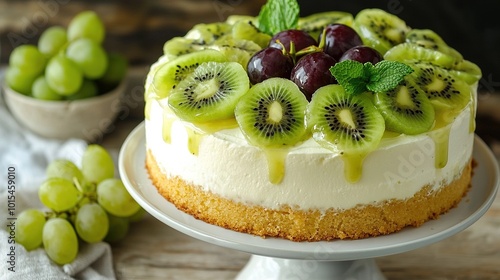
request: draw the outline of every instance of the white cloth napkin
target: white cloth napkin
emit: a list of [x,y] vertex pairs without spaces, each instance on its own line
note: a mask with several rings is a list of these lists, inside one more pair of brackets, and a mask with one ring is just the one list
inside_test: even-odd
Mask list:
[[[15,188],[15,204],[14,209],[16,217],[23,210],[29,208],[43,208],[38,198],[37,189],[45,178],[45,169],[50,162],[57,158],[65,158],[71,160],[78,165],[82,154],[87,145],[85,141],[77,139],[71,139],[66,141],[47,139],[38,136],[28,131],[15,121],[7,109],[2,94],[0,98],[0,206],[0,246],[0,279],[17,279],[21,280],[32,279],[42,280],[47,279],[61,279],[104,280],[115,279],[110,245],[104,242],[93,244],[81,244],[77,258],[71,263],[63,266],[59,266],[50,260],[42,248],[28,252],[19,244],[15,244],[15,272],[9,271],[8,254],[12,245],[7,242],[10,232],[6,230],[6,225],[10,222],[7,207],[8,202],[7,181],[9,167],[15,168],[16,181]],[[0,70],[0,82],[2,82],[2,74]]]

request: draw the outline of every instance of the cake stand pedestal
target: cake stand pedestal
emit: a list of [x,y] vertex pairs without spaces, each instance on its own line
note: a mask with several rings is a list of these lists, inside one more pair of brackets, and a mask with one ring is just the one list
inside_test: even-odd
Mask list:
[[458,206],[436,220],[432,220],[417,228],[407,228],[395,234],[357,240],[338,240],[326,242],[295,242],[274,238],[263,238],[229,230],[200,221],[179,210],[160,195],[152,184],[144,167],[145,153],[144,124],[140,124],[128,137],[121,148],[119,159],[119,169],[121,177],[128,191],[145,210],[165,224],[181,232],[197,239],[217,245],[250,253],[252,257],[236,278],[240,280],[276,280],[280,279],[295,280],[310,279],[321,280],[342,279],[346,280],[363,279],[381,280],[385,278],[375,263],[374,258],[413,250],[437,242],[453,235],[467,228],[480,218],[492,204],[499,186],[499,166],[492,153],[480,138],[476,136],[473,156],[477,163],[470,191]]

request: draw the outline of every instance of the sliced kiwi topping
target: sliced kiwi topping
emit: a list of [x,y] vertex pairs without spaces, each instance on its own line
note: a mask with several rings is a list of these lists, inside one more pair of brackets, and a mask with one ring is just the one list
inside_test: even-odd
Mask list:
[[409,75],[415,85],[419,87],[424,91],[428,98],[434,106],[436,110],[444,110],[452,112],[459,112],[469,103],[471,94],[471,89],[469,85],[456,77],[446,70],[428,63],[416,63],[410,65],[415,71]]
[[433,125],[435,116],[434,108],[424,92],[419,87],[414,85],[408,80],[404,80],[395,88],[386,92],[377,92],[374,97],[376,106],[379,110],[385,120],[385,125],[387,130],[399,133],[413,135],[429,131]]
[[464,81],[470,85],[476,83],[480,80],[482,76],[482,72],[480,68],[474,63],[465,59],[454,64],[449,70],[449,72],[458,78]]
[[202,63],[211,61],[218,62],[226,62],[227,60],[226,56],[220,52],[215,50],[207,49],[186,54],[169,61],[160,67],[159,68],[154,75],[153,80],[153,88],[159,98],[163,98],[169,95],[171,90],[175,88],[179,82],[186,78],[190,74]]
[[230,24],[223,22],[219,22],[215,23],[211,23],[207,24],[201,23],[196,25],[189,31],[187,33],[185,37],[189,39],[192,39],[201,44],[211,44],[216,40],[223,36],[231,33],[232,26]]
[[182,37],[174,37],[166,42],[163,47],[163,51],[165,55],[169,55],[174,57],[182,55],[187,54],[200,50],[204,49],[206,45],[198,43],[196,40]]
[[434,50],[454,57],[458,61],[462,61],[463,57],[459,52],[452,48],[448,46],[442,38],[432,30],[428,29],[411,29],[407,34],[406,38],[406,42],[418,45],[425,48]]
[[359,12],[354,19],[354,28],[355,28],[365,44],[376,49],[378,51],[383,55],[388,50],[394,46],[405,41],[406,35],[410,29],[405,22],[396,16],[379,9],[366,9]]
[[270,78],[251,87],[247,94],[242,97],[238,103],[235,111],[236,119],[243,133],[250,143],[262,148],[279,148],[294,145],[303,140],[306,130],[304,120],[306,107],[308,103],[305,97],[297,86],[291,80],[280,78]]
[[311,101],[308,107],[306,119],[308,126],[312,131],[314,140],[324,147],[336,152],[340,152],[344,161],[344,170],[347,181],[354,182],[360,179],[361,175],[362,163],[367,154],[376,149],[385,131],[385,124],[384,119],[372,102],[370,95],[363,94],[357,95],[347,94],[341,85],[328,85],[318,89],[313,96]]
[[233,118],[236,104],[240,98],[248,91],[249,85],[249,80],[243,67],[237,63],[233,62],[207,62],[201,64],[189,75],[185,77],[171,93],[168,99],[168,105],[177,116],[183,120],[198,123],[203,123]]
[[426,48],[422,46],[412,43],[403,43],[395,46],[388,50],[384,55],[384,59],[397,61],[404,62],[410,62],[414,61],[421,62],[427,62],[438,66],[447,67],[452,67],[456,62],[456,58],[445,53],[430,48]]
[[271,39],[271,36],[262,32],[250,21],[238,21],[233,24],[231,35],[234,39],[239,39],[251,41],[258,45],[262,48],[266,47]]
[[337,11],[330,11],[328,12],[316,13],[305,17],[299,18],[298,25],[298,29],[305,31],[311,35],[312,37],[317,39],[325,27],[330,24],[335,23],[340,23],[352,26],[353,18],[352,14],[347,12]]
[[252,41],[242,39],[226,38],[222,38],[214,42],[214,44],[208,46],[208,48],[213,49],[219,51],[227,57],[228,61],[238,62],[246,69],[249,60],[257,51],[261,50],[261,47]]

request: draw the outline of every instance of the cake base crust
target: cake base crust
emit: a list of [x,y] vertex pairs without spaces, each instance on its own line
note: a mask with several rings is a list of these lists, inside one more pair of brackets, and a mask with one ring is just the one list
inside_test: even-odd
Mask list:
[[162,196],[175,205],[178,209],[206,222],[229,229],[264,237],[277,237],[284,238],[294,241],[322,241],[336,239],[357,239],[388,234],[399,231],[408,226],[419,226],[428,220],[435,219],[457,205],[469,189],[473,170],[473,160],[463,169],[460,176],[448,185],[442,187],[437,191],[431,191],[430,187],[424,187],[411,198],[404,200],[391,200],[375,205],[363,205],[341,211],[330,209],[326,211],[312,210],[305,211],[286,206],[276,210],[235,202],[202,190],[198,187],[187,183],[179,177],[168,178],[161,172],[152,153],[148,150],[146,158],[146,165],[150,178]]

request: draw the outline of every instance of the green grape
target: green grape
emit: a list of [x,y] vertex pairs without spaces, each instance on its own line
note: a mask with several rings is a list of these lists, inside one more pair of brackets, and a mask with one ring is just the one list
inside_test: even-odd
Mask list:
[[76,258],[78,251],[78,241],[77,236],[73,227],[67,220],[60,218],[53,218],[48,220],[43,228],[43,246],[48,256],[56,263],[60,265],[66,264],[72,262]]
[[82,171],[84,176],[87,181],[92,182],[97,184],[102,181],[106,179],[114,177],[114,164],[113,160],[110,155],[103,147],[96,144],[90,144],[86,149],[82,157]]
[[108,217],[106,213],[100,205],[96,203],[90,203],[84,205],[78,210],[75,221],[75,225],[76,231],[79,237],[85,241],[89,243],[93,243],[101,241],[106,235],[108,231],[109,225]]
[[15,238],[16,242],[24,246],[27,251],[29,251],[38,248],[42,243],[42,232],[46,221],[45,216],[43,212],[37,209],[28,209],[21,212],[16,221],[16,233]]
[[75,207],[80,197],[80,194],[71,181],[63,178],[49,178],[43,182],[38,191],[40,200],[44,205],[53,210],[57,212],[65,211]]
[[31,93],[32,91],[32,96],[38,99],[45,100],[61,100],[63,97],[51,88],[50,87],[47,82],[45,78],[45,76],[40,76],[33,82]]
[[37,77],[38,76],[32,76],[28,75],[18,68],[16,67],[8,67],[5,74],[5,79],[8,86],[13,90],[19,93],[26,95],[31,95],[32,86]]
[[128,217],[134,214],[139,210],[140,206],[132,197],[128,192],[123,184],[121,180],[114,178],[110,178],[105,180],[98,184],[97,189],[97,196],[98,202],[105,210],[113,215],[120,217]]
[[101,77],[105,73],[108,63],[106,52],[104,50],[99,44],[92,40],[87,38],[80,38],[70,43],[66,51],[67,57],[74,61],[79,67],[82,71],[85,77],[89,79],[96,79]]
[[48,57],[51,57],[57,54],[63,47],[67,42],[67,36],[66,31],[63,27],[59,26],[53,26],[46,29],[41,35],[38,42],[38,48],[40,52],[44,54]]
[[30,76],[37,76],[43,73],[46,65],[46,59],[44,55],[38,50],[36,46],[32,45],[22,45],[15,48],[12,52],[9,59],[9,65],[17,68],[21,70],[25,75]]
[[127,235],[129,228],[130,223],[128,218],[118,217],[111,214],[107,213],[109,222],[109,229],[104,241],[111,243],[119,242],[120,241]]
[[96,96],[98,94],[98,90],[97,86],[94,81],[93,81],[85,79],[84,80],[81,87],[80,88],[76,93],[66,97],[67,100],[75,100],[84,99]]
[[134,223],[142,220],[144,217],[146,213],[146,211],[141,207],[140,206],[139,210],[130,216],[128,218],[131,223]]
[[110,53],[107,55],[108,59],[108,66],[103,76],[99,80],[99,82],[113,87],[119,84],[124,77],[127,71],[128,62],[124,57],[118,54],[114,53]]
[[97,43],[101,44],[105,36],[105,31],[104,24],[96,13],[92,11],[85,11],[76,15],[70,22],[68,26],[68,40],[72,41],[79,38],[87,38],[91,39]]
[[78,182],[83,182],[83,175],[81,171],[72,161],[65,159],[56,159],[49,164],[46,170],[46,174],[47,178],[63,178],[73,182],[75,177]]
[[47,82],[51,88],[61,95],[67,96],[76,93],[81,86],[83,79],[83,75],[77,64],[70,59],[62,55],[59,55],[52,57],[48,64],[45,73]]

